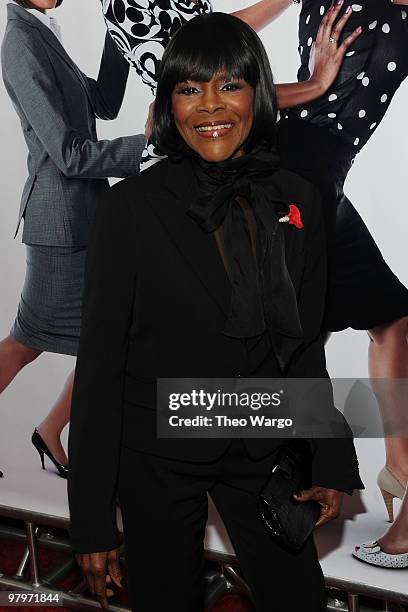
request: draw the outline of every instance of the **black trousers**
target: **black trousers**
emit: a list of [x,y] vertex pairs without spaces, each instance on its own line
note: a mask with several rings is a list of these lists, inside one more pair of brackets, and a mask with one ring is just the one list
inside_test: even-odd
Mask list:
[[272,540],[262,524],[256,505],[256,495],[267,478],[274,458],[274,452],[261,460],[250,459],[241,440],[235,438],[223,455],[215,461],[204,463],[195,463],[164,458],[122,447],[119,481],[119,500],[122,508],[128,576],[132,609],[136,612],[155,612],[167,610],[174,612],[202,612],[204,596],[204,549],[203,544],[207,515],[207,492],[209,492],[225,524],[245,578],[251,589],[257,612],[321,612],[326,609],[324,582],[312,536],[298,554],[285,551]]

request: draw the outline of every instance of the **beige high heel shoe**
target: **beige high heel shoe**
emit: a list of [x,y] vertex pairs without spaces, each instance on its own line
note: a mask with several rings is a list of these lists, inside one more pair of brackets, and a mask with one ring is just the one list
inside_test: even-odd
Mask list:
[[390,471],[385,465],[378,475],[377,482],[383,497],[389,517],[389,522],[394,522],[394,517],[393,502],[394,498],[403,499],[405,492],[405,488],[395,476]]

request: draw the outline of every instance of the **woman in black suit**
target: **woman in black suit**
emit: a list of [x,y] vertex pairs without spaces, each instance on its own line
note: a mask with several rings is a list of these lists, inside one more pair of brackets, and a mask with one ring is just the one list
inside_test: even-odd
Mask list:
[[[181,612],[199,612],[204,608],[203,545],[209,491],[230,535],[258,612],[269,610],[272,602],[280,612],[298,609],[309,612],[326,610],[325,584],[311,537],[297,555],[280,548],[265,532],[257,511],[256,495],[268,477],[280,439],[163,439],[156,436],[156,378],[296,377],[327,378],[321,331],[326,280],[325,243],[319,197],[314,187],[296,175],[279,169],[275,145],[276,114],[272,74],[263,46],[252,28],[232,16],[216,13],[195,18],[174,36],[164,55],[156,100],[154,137],[168,158],[139,175],[114,187],[98,208],[88,260],[80,347],[74,388],[69,446],[70,467],[69,488],[72,544],[89,586],[106,608],[106,573],[119,585],[116,495],[122,507],[129,582],[133,607],[141,612],[169,609]],[[318,525],[338,515],[343,491],[362,487],[351,435],[343,439],[312,439],[312,487],[297,499],[315,499],[323,505]]]

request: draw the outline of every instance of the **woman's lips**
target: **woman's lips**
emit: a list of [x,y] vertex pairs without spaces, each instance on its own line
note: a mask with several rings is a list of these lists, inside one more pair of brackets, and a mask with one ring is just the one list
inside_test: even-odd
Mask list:
[[194,125],[194,129],[201,137],[209,139],[213,139],[222,137],[229,133],[232,128],[234,124],[230,122],[221,122],[219,123],[205,123],[195,126]]

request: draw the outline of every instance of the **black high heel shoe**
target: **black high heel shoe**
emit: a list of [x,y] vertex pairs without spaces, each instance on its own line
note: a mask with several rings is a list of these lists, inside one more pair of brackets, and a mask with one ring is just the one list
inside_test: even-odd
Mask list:
[[42,438],[36,428],[31,436],[32,443],[38,452],[40,456],[42,465],[42,469],[45,469],[44,458],[45,454],[53,462],[56,467],[58,471],[60,476],[66,479],[68,476],[68,466],[63,464],[59,463],[55,458]]

